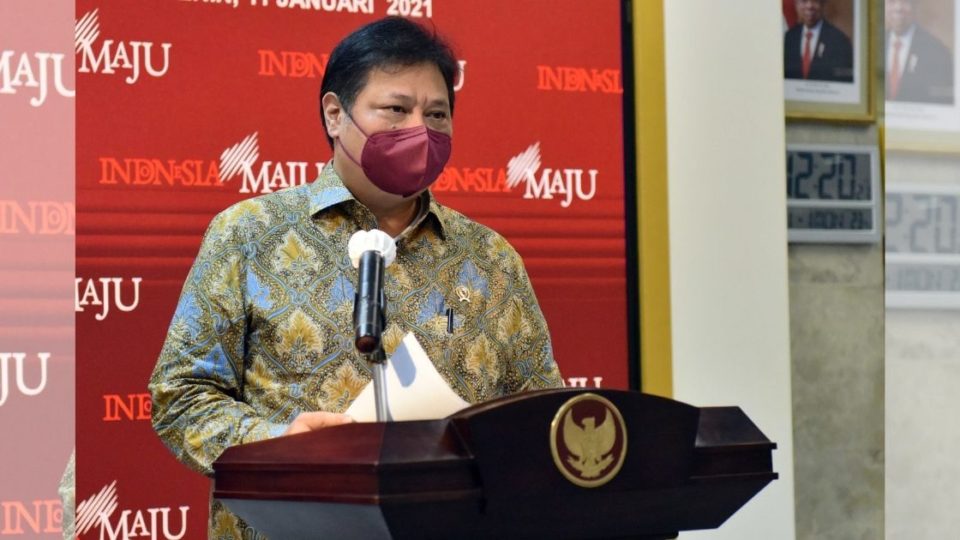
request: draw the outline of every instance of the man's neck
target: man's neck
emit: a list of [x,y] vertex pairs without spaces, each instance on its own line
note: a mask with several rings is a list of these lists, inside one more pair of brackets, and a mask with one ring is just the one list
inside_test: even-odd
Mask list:
[[893,35],[901,39],[905,39],[910,35],[912,35],[912,31],[916,25],[911,24],[906,26],[900,31],[893,30]]
[[405,230],[413,221],[417,217],[419,196],[402,199],[396,196],[387,196],[367,181],[350,181],[347,171],[341,169],[344,160],[334,159],[333,164],[334,168],[346,187],[358,202],[364,205],[376,218],[378,228],[391,236],[395,237]]
[[369,206],[368,207],[377,219],[378,228],[393,237],[397,237],[401,233],[411,224],[418,214],[418,203],[419,197],[413,197],[402,206],[378,210]]

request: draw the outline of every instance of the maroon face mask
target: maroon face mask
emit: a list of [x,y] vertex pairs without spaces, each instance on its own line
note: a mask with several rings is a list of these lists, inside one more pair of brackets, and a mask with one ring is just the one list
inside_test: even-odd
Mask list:
[[386,192],[407,197],[429,186],[438,178],[449,158],[451,151],[451,137],[444,133],[421,126],[403,129],[383,131],[368,135],[354,122],[357,129],[367,137],[359,162],[340,142],[346,156],[359,166],[374,185]]

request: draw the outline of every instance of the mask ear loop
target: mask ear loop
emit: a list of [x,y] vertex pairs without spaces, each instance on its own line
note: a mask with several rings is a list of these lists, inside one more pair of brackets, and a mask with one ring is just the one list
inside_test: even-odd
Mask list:
[[[362,165],[346,148],[342,143],[339,136],[336,139],[337,145],[338,143],[345,155],[359,167],[362,169]],[[344,109],[344,113],[351,123],[359,131],[363,134],[365,138],[369,140],[369,135],[355,122],[350,113],[345,110]]]
[[369,139],[370,136],[357,124],[350,113],[345,110],[344,113],[346,116],[355,127],[363,134],[365,138]]

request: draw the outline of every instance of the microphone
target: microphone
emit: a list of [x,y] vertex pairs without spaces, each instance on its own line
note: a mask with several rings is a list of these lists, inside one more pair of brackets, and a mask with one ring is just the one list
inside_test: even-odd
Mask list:
[[381,336],[386,324],[385,317],[386,299],[383,291],[384,271],[394,260],[397,249],[392,238],[382,231],[375,229],[368,231],[359,231],[350,238],[348,245],[349,256],[354,267],[358,269],[358,277],[353,316],[355,331],[355,345],[360,354],[371,355],[381,350]]

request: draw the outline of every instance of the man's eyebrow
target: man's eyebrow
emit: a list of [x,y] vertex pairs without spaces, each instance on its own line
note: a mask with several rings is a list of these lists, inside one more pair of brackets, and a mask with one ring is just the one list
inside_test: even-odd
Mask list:
[[[395,99],[407,103],[416,101],[413,96],[399,92],[392,92],[385,96],[389,99]],[[449,109],[449,101],[445,98],[437,98],[427,102],[427,107],[441,107]]]
[[413,97],[409,95],[397,92],[392,92],[387,95],[388,98],[396,99],[408,102],[415,101]]

